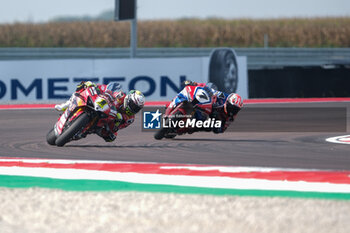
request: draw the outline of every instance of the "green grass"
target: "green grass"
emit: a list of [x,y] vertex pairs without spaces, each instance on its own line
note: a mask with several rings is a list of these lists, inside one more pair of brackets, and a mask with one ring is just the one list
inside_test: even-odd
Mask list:
[[127,191],[146,192],[169,193],[189,194],[212,195],[216,195],[220,196],[224,195],[243,196],[270,197],[306,198],[334,199],[341,200],[350,200],[350,193],[336,193],[314,192],[281,191],[275,190],[252,190],[232,189],[210,188],[193,187],[185,186],[168,185],[146,184],[116,181],[96,180],[79,180],[57,179],[37,177],[17,176],[0,175],[0,187],[15,188],[26,188],[35,187],[57,189],[69,191]]

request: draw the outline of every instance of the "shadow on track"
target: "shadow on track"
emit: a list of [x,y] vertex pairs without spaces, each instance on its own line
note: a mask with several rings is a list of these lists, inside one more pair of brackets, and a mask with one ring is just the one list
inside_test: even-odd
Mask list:
[[174,148],[183,147],[190,148],[188,147],[198,146],[198,143],[191,143],[194,142],[211,142],[216,143],[214,142],[233,143],[285,143],[286,141],[281,140],[277,140],[251,139],[253,140],[245,139],[224,139],[220,138],[216,139],[212,138],[175,138],[173,139],[164,139],[160,141],[154,141],[158,144],[134,145],[91,145],[93,144],[85,145],[66,145],[63,147],[80,148]]
[[63,147],[81,148],[117,148],[177,148],[178,146],[179,145],[169,146],[168,144],[164,145],[93,145],[89,144],[91,145],[66,145]]
[[257,140],[239,139],[222,139],[204,138],[182,138],[174,138],[169,140],[178,141],[200,141],[217,142],[269,142],[269,143],[273,142],[278,143],[285,142],[287,141],[279,140]]

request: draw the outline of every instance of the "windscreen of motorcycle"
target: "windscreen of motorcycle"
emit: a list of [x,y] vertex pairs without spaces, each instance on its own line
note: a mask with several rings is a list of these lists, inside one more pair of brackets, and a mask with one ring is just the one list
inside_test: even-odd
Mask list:
[[209,103],[211,102],[211,98],[209,94],[204,90],[205,89],[201,87],[197,87],[195,93],[195,97],[198,101],[200,104],[204,104]]

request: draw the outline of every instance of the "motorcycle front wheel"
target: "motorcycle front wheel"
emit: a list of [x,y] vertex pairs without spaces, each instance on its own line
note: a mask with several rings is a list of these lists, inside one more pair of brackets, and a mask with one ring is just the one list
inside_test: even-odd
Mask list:
[[61,135],[59,135],[55,142],[56,145],[60,147],[64,146],[64,145],[72,139],[74,135],[75,135],[84,127],[89,123],[90,119],[90,118],[87,113],[84,112],[79,116],[78,117]]
[[[172,132],[175,132],[174,129],[164,128],[162,128],[154,134],[154,138],[157,140],[160,140],[164,138],[172,139],[172,138],[176,137],[176,133],[174,133]],[[182,113],[181,111],[177,111],[173,116],[182,115]],[[165,121],[165,125],[169,125],[169,118],[166,118]],[[171,131],[172,133],[173,134],[169,134]]]
[[46,139],[47,139],[47,143],[50,145],[55,145],[56,137],[54,130],[54,128],[52,128],[48,133]]
[[[160,140],[163,139],[168,132],[170,130],[167,128],[161,128],[161,129],[157,131],[154,135],[154,137],[156,140]],[[168,118],[164,121],[168,122],[169,120]]]

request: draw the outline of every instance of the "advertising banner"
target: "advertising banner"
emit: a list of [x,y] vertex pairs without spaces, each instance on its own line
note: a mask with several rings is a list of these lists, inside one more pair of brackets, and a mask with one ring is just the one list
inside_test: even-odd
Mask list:
[[[196,57],[192,58],[158,58],[136,59],[71,59],[49,60],[4,61],[0,61],[0,103],[40,103],[59,102],[63,99],[68,99],[75,90],[77,84],[83,81],[90,80],[97,83],[107,83],[115,81],[120,83],[124,91],[128,91],[132,89],[137,89],[143,92],[148,101],[170,101],[181,89],[181,83],[186,80],[191,80],[199,82],[216,82],[208,78],[211,72],[209,68],[210,61],[210,57]],[[247,66],[245,57],[238,57],[237,62],[239,80],[232,90],[240,94],[244,98],[248,98],[247,83]],[[226,78],[226,84],[220,84],[220,87],[229,87],[228,81],[230,78]],[[227,68],[221,68],[222,76],[227,72]],[[232,71],[232,64],[228,64],[228,72]],[[217,67],[218,65],[211,65],[211,67]],[[231,74],[228,75],[232,80]]]

